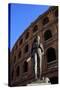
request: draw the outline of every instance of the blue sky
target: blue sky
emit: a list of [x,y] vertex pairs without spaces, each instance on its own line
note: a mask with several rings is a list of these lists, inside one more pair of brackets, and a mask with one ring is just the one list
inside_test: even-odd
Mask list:
[[16,41],[19,37],[30,24],[40,15],[44,13],[49,7],[50,6],[42,5],[37,5],[23,4],[11,4],[10,7],[10,14],[9,12],[10,18],[10,48],[11,50]]

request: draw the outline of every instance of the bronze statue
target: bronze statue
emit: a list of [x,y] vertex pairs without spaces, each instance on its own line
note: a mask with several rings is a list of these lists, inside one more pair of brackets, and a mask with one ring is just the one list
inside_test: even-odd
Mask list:
[[32,56],[33,64],[33,68],[35,75],[35,79],[39,79],[38,78],[41,80],[42,79],[41,74],[42,76],[42,57],[44,53],[44,50],[42,45],[40,41],[40,37],[38,36],[36,36],[32,45]]

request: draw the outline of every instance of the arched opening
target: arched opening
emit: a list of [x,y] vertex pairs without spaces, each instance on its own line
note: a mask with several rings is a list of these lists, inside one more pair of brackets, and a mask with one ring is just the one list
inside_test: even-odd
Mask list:
[[46,53],[47,57],[47,59],[48,63],[52,61],[56,60],[56,53],[54,48],[50,47],[51,48],[48,48]]
[[19,74],[19,69],[20,71],[19,66],[17,66],[16,71],[16,75],[18,78]]
[[49,21],[48,17],[45,17],[43,20],[43,25],[47,24]]
[[28,39],[29,35],[29,32],[27,32],[25,38],[26,39]]
[[20,50],[18,54],[18,59],[21,58],[21,54],[22,54]]
[[58,84],[58,77],[54,77],[50,78],[51,85],[52,84]]
[[51,38],[52,36],[52,34],[50,30],[47,30],[44,34],[44,39],[47,40]]
[[38,26],[36,24],[33,29],[33,33],[37,31],[38,30]]
[[23,71],[24,73],[28,71],[28,64],[25,60],[23,67]]
[[28,44],[27,44],[24,49],[24,53],[27,53],[29,48]]
[[56,17],[58,17],[58,9],[56,9],[55,14]]
[[14,64],[16,61],[16,56],[14,56]]
[[19,42],[19,46],[20,45],[23,43],[23,39],[22,38]]
[[17,43],[15,46],[15,49],[17,49]]
[[11,77],[12,81],[13,80],[14,74],[14,70],[12,70]]

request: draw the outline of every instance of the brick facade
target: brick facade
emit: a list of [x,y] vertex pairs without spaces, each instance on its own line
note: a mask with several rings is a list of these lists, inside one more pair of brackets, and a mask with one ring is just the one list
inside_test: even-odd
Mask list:
[[[33,41],[36,35],[39,35],[41,39],[41,43],[43,44],[44,50],[43,62],[42,69],[43,69],[42,76],[46,76],[50,78],[51,81],[52,79],[52,78],[56,78],[58,79],[58,7],[56,6],[52,6],[54,7],[51,7],[43,14],[38,17],[24,32],[19,38],[15,44],[11,52],[10,59],[10,78],[11,76],[10,81],[10,86],[17,86],[26,85],[34,80],[34,75],[32,65],[32,60],[29,60],[28,62],[29,57],[31,57],[31,50]],[[51,54],[48,53],[53,53]],[[50,56],[51,58],[49,58]],[[51,61],[49,60],[51,59]],[[54,80],[56,79],[53,79]]]

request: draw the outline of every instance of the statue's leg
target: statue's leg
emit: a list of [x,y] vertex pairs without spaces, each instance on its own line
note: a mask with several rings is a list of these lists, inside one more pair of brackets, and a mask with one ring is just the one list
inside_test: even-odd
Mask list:
[[40,66],[39,64],[40,68],[40,79],[42,79],[41,74],[42,76],[42,56],[41,51],[42,50],[38,49],[38,54],[40,61]]
[[35,79],[37,79],[37,53],[35,53]]
[[32,58],[31,56],[32,60],[32,71],[34,78],[35,76],[35,56],[32,52]]
[[40,77],[40,60],[37,52],[37,72],[38,80]]

